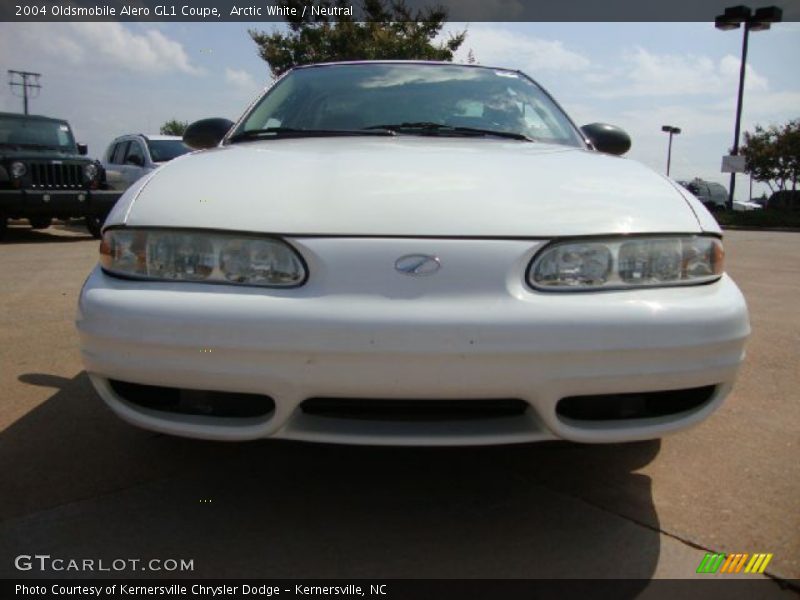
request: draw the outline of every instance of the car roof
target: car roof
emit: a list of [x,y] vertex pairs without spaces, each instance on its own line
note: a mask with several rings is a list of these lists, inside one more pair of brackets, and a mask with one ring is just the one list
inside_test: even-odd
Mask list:
[[41,115],[32,115],[28,114],[4,112],[0,112],[0,117],[9,118],[14,118],[34,120],[47,121],[62,123],[67,123],[66,119],[54,118]]
[[496,67],[487,65],[460,63],[445,61],[419,60],[356,60],[352,61],[341,61],[314,63],[294,66],[291,70],[297,70],[317,67],[338,66],[368,65],[385,64],[396,64],[443,66],[497,70],[513,72],[519,72],[518,70],[501,67]]
[[138,137],[150,141],[180,140],[184,139],[180,136],[155,134],[131,133],[129,134],[124,134],[116,137],[111,143],[115,143],[123,139],[128,138]]

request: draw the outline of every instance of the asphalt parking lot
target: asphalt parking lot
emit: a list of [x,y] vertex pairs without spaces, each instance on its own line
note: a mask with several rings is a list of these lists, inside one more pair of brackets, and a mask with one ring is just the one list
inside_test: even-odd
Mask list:
[[[80,227],[59,225],[43,231],[11,227],[0,251],[0,577],[20,576],[12,564],[16,555],[42,553],[65,557],[194,559],[194,572],[182,575],[208,577],[560,577],[691,578],[706,552],[773,552],[767,575],[781,579],[800,579],[800,369],[800,233],[730,231],[726,233],[727,268],[748,297],[753,329],[746,361],[733,395],[711,419],[691,430],[659,441],[607,446],[584,446],[560,443],[484,448],[423,449],[351,447],[265,441],[242,444],[213,443],[172,438],[136,429],[116,419],[94,394],[81,367],[73,321],[78,290],[96,259],[97,244]],[[774,596],[795,595],[774,585]]]

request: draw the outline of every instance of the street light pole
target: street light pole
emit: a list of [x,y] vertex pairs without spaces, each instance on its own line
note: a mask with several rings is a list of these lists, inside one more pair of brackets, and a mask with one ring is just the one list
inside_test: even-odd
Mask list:
[[[750,26],[750,22],[745,22],[743,29],[742,51],[740,65],[739,84],[737,102],[735,128],[734,140],[731,155],[736,156],[739,152],[739,145],[743,99],[744,84],[746,69],[746,61],[748,49]],[[736,173],[733,170],[730,175],[729,196],[728,202],[730,210],[733,207],[735,184],[735,177]]]
[[671,156],[672,140],[673,134],[671,131],[669,134],[668,151],[667,163],[666,174],[668,178],[670,173],[671,160]]
[[[782,10],[776,6],[762,7],[753,12],[749,7],[740,5],[726,8],[723,14],[715,17],[715,27],[723,31],[736,29],[744,24],[737,102],[734,141],[731,155],[736,156],[739,152],[739,144],[746,63],[750,31],[761,31],[769,29],[772,23],[782,21]],[[728,206],[729,210],[733,208],[733,204],[735,185],[735,169],[731,173]]]
[[662,126],[662,131],[669,134],[666,174],[669,177],[670,171],[671,162],[671,158],[672,140],[673,136],[682,133],[680,128],[668,125]]

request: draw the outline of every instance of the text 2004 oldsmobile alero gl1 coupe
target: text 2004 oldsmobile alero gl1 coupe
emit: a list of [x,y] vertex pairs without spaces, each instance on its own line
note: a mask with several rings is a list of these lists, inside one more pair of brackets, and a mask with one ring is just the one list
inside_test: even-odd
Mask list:
[[275,438],[369,444],[487,444],[562,439],[584,442],[611,442],[655,438],[701,421],[717,408],[731,389],[749,331],[745,301],[723,269],[722,231],[694,196],[641,164],[619,157],[631,144],[623,131],[597,123],[578,129],[543,89],[521,72],[484,67],[412,62],[366,62],[307,66],[291,70],[262,95],[235,125],[222,119],[199,120],[186,131],[186,142],[204,150],[177,159],[129,188],[105,223],[99,263],[82,290],[77,321],[85,367],[98,393],[119,416],[136,425],[170,434],[224,440]]

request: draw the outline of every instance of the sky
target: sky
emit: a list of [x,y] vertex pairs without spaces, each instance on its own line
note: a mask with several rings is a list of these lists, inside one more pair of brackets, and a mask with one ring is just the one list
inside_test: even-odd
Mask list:
[[[449,23],[446,31],[468,30],[467,38],[455,60],[464,63],[471,49],[479,64],[521,69],[546,88],[578,125],[600,121],[620,126],[632,136],[633,146],[627,156],[664,173],[668,141],[660,126],[668,124],[683,129],[673,142],[671,176],[676,179],[699,177],[728,185],[729,175],[720,172],[721,158],[732,147],[742,31],[720,32],[710,23],[523,23]],[[43,89],[31,102],[31,113],[68,118],[79,140],[88,143],[91,156],[100,156],[114,137],[131,132],[157,133],[161,124],[171,118],[190,121],[217,115],[235,120],[270,81],[271,75],[247,32],[249,28],[271,31],[282,26],[274,23],[5,23],[0,23],[0,68],[40,72]],[[741,130],[800,118],[800,80],[796,63],[800,57],[800,23],[778,23],[770,31],[751,33]],[[0,85],[0,111],[22,112],[22,101],[5,85]],[[745,200],[749,193],[748,177],[737,177],[736,198]],[[754,197],[767,190],[766,185],[754,184]]]

